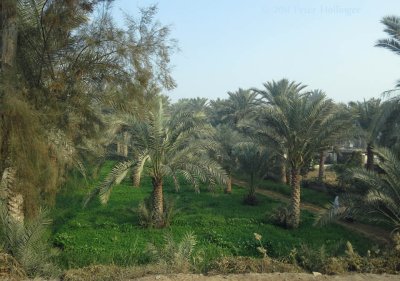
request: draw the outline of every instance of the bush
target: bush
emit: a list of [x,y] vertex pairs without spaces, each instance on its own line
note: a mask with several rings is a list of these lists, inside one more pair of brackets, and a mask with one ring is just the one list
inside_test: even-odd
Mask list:
[[[147,197],[149,198],[144,199],[138,206],[136,210],[138,213],[139,219],[139,223],[142,227],[146,227],[146,228],[154,226],[153,221],[153,213],[152,211],[153,209],[151,197]],[[173,219],[177,212],[175,208],[175,205],[173,200],[168,200],[164,199],[164,203],[163,204],[164,208],[163,215],[163,222],[162,227],[166,227],[170,225]]]
[[329,257],[327,253],[326,249],[324,245],[322,245],[319,249],[315,250],[311,248],[305,244],[302,244],[296,252],[295,250],[295,260],[296,264],[309,271],[323,271],[324,265],[327,264],[327,261]]
[[245,196],[243,200],[243,204],[247,205],[254,206],[258,205],[259,201],[256,196],[255,194],[249,194]]
[[47,217],[47,213],[42,212],[34,219],[29,220],[31,221],[20,222],[16,220],[9,215],[8,211],[3,202],[0,202],[0,238],[4,252],[12,256],[18,263],[29,277],[42,276],[50,277],[57,276],[60,272],[58,268],[54,263],[54,259],[58,253],[58,250],[52,248],[50,243],[48,240],[48,226],[51,222]]
[[184,273],[188,273],[192,271],[196,271],[196,266],[203,261],[200,253],[195,251],[195,247],[197,243],[196,238],[194,234],[189,232],[184,235],[183,239],[179,242],[175,242],[173,239],[172,234],[166,234],[164,237],[164,244],[161,248],[153,244],[148,244],[147,248],[146,253],[150,257],[150,261],[157,264],[159,268],[163,268],[165,273],[172,273],[177,272]]
[[281,205],[272,211],[272,213],[267,217],[267,221],[270,222],[275,225],[286,228],[287,226],[287,222],[289,218],[290,214],[289,207],[286,205]]

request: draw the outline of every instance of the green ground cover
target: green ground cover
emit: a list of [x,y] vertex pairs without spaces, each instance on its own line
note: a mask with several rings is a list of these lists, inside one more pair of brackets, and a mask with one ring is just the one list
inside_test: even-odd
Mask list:
[[[59,261],[64,268],[80,267],[92,264],[104,264],[129,265],[146,263],[149,259],[145,252],[147,243],[162,244],[164,234],[171,232],[177,240],[190,230],[197,236],[198,249],[202,251],[206,261],[226,255],[259,256],[253,233],[260,233],[263,237],[263,242],[270,256],[280,258],[288,257],[292,249],[304,244],[313,249],[319,249],[323,244],[329,253],[344,247],[345,241],[350,241],[359,253],[364,254],[373,246],[370,241],[337,225],[332,225],[322,228],[316,228],[312,226],[314,218],[311,213],[303,211],[301,215],[301,227],[295,230],[287,230],[270,224],[265,218],[281,203],[258,194],[261,203],[256,206],[247,206],[242,204],[242,200],[248,190],[234,186],[232,195],[223,194],[222,188],[211,192],[204,188],[198,195],[188,186],[183,186],[180,192],[176,193],[171,184],[165,183],[165,196],[175,200],[176,214],[170,227],[165,229],[144,229],[139,226],[138,214],[134,211],[140,201],[151,194],[150,180],[144,180],[141,188],[133,188],[128,179],[115,187],[108,204],[103,207],[96,199],[84,209],[80,206],[89,188],[84,188],[84,181],[72,176],[70,181],[58,198],[54,214],[53,241],[61,250]],[[113,166],[113,162],[106,162],[100,173],[100,181]],[[94,186],[97,182],[89,182],[89,186]],[[303,192],[303,199],[308,195]]]

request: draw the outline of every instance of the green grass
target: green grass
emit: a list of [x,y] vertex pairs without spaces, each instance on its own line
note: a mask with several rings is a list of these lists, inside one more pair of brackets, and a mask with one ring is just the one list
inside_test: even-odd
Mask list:
[[[364,254],[372,245],[370,241],[337,225],[333,225],[318,229],[312,226],[314,218],[310,212],[302,212],[300,229],[288,230],[266,223],[265,216],[271,213],[280,203],[258,194],[261,203],[257,206],[246,206],[241,203],[247,191],[242,188],[234,187],[232,194],[226,195],[219,189],[214,192],[203,191],[198,195],[188,186],[182,186],[182,190],[177,194],[167,180],[165,187],[165,195],[170,198],[174,198],[178,212],[169,228],[163,229],[144,229],[138,226],[138,215],[130,210],[136,208],[139,202],[151,194],[150,181],[145,179],[140,189],[134,189],[128,179],[115,187],[108,204],[104,207],[96,200],[90,203],[86,209],[82,209],[81,204],[88,189],[80,187],[79,180],[71,181],[59,196],[54,214],[53,237],[54,244],[62,249],[59,259],[60,265],[67,268],[84,266],[95,263],[124,265],[142,264],[148,261],[145,252],[147,243],[162,244],[164,233],[171,232],[176,239],[180,239],[186,232],[191,231],[197,236],[199,250],[203,251],[206,261],[225,255],[258,256],[257,244],[252,233],[260,233],[263,237],[263,242],[270,256],[282,258],[287,257],[292,249],[299,246],[303,243],[314,249],[319,249],[324,243],[328,251],[333,251],[340,242],[351,241],[357,251]],[[112,168],[113,162],[106,162],[101,171],[100,179]],[[97,184],[93,181],[89,186]]]

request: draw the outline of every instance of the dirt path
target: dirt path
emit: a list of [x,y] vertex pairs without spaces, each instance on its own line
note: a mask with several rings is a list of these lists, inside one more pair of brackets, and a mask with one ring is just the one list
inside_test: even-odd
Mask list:
[[[390,232],[375,226],[368,225],[357,222],[352,222],[336,221],[335,223],[340,225],[348,229],[361,234],[368,238],[381,244],[386,244],[391,242],[391,236]],[[256,191],[258,193],[266,196],[270,198],[284,202],[289,204],[290,198],[280,193],[268,190],[257,188]],[[324,209],[321,207],[313,204],[301,202],[301,209],[310,211],[315,214],[321,213]],[[248,187],[246,182],[234,179],[233,183],[239,186]]]
[[207,276],[195,274],[185,274],[165,275],[147,276],[142,278],[134,279],[140,281],[151,281],[155,280],[164,281],[222,281],[230,280],[235,281],[287,281],[291,280],[306,281],[316,280],[327,281],[398,281],[400,277],[399,275],[392,275],[384,274],[380,275],[370,274],[359,274],[337,275],[324,275],[314,276],[313,274],[299,273],[279,273],[259,274],[251,273],[249,274],[227,275],[221,275]]

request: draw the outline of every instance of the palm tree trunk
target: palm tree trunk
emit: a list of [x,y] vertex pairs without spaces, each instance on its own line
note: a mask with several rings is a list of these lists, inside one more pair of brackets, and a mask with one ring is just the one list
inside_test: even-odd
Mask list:
[[129,136],[128,132],[124,132],[123,134],[123,138],[122,153],[123,156],[126,157],[128,156],[128,146]]
[[163,199],[163,184],[161,179],[152,178],[152,182],[153,186],[152,201],[152,219],[155,226],[156,227],[163,227],[164,223],[163,216],[164,212]]
[[280,179],[281,183],[288,184],[287,179],[287,177],[286,164],[284,160],[286,159],[283,159],[280,164],[281,165],[280,170],[281,170]]
[[290,185],[291,183],[291,177],[292,179],[291,173],[291,169],[287,169],[286,167],[286,175],[285,173],[286,181],[286,185]]
[[300,183],[299,172],[300,172],[298,168],[292,168],[291,171],[291,186],[292,190],[291,205],[291,211],[289,219],[286,225],[290,228],[298,228],[300,220]]
[[325,169],[324,164],[325,166],[325,159],[326,159],[324,151],[321,151],[319,157],[319,164],[318,181],[319,183],[323,183],[323,181]]
[[250,197],[254,197],[255,195],[255,190],[254,177],[253,172],[250,177],[250,184],[249,195]]
[[[15,82],[15,77],[12,77],[14,72],[16,56],[18,31],[17,26],[16,1],[2,1],[1,8],[0,19],[2,23],[1,45],[0,64],[1,62],[0,68],[2,76],[3,82],[8,84],[7,90],[0,91],[0,104],[4,104],[4,92],[12,89]],[[0,175],[3,175],[6,169],[12,166],[9,157],[9,148],[10,122],[7,116],[1,110],[0,115],[0,129],[2,130],[0,133],[1,137],[0,152]]]
[[12,71],[15,65],[16,52],[17,48],[17,39],[18,35],[16,5],[16,1],[7,1],[2,4],[2,15],[0,20],[3,22],[2,31],[1,68],[3,72]]
[[136,177],[132,176],[132,181],[134,189],[135,188],[140,188],[141,177],[140,179],[140,177]]
[[2,136],[0,146],[0,175],[3,175],[4,171],[10,166],[9,155],[9,148],[10,128],[9,123],[7,118],[4,113],[0,113],[0,120],[1,136]]
[[[6,203],[8,213],[11,218],[21,223],[24,221],[23,201],[23,197],[21,194],[13,192],[16,178],[16,172],[9,158],[10,154],[9,146],[10,136],[10,123],[7,116],[3,113],[0,113],[0,126],[2,130],[1,134],[2,138],[0,146],[0,172],[2,176],[1,181],[3,187],[2,196]],[[16,1],[7,1],[2,4],[1,19],[2,23],[2,32],[1,37],[2,41],[1,50],[1,71],[4,81],[13,88],[15,64],[17,49],[17,40],[18,36],[17,17]],[[3,103],[4,93],[2,93],[0,97],[0,104]]]
[[230,174],[229,173],[226,185],[224,192],[228,194],[230,194],[232,191],[232,179]]
[[22,224],[24,221],[23,197],[22,194],[14,192],[16,183],[16,170],[13,168],[7,168],[3,171],[0,183],[1,184],[0,197],[1,200],[6,203],[6,209],[10,219],[11,219]]
[[122,143],[118,141],[117,142],[117,154],[118,156],[122,156]]
[[374,168],[374,160],[373,147],[372,143],[369,142],[367,145],[367,160],[366,169],[369,170],[373,170]]

